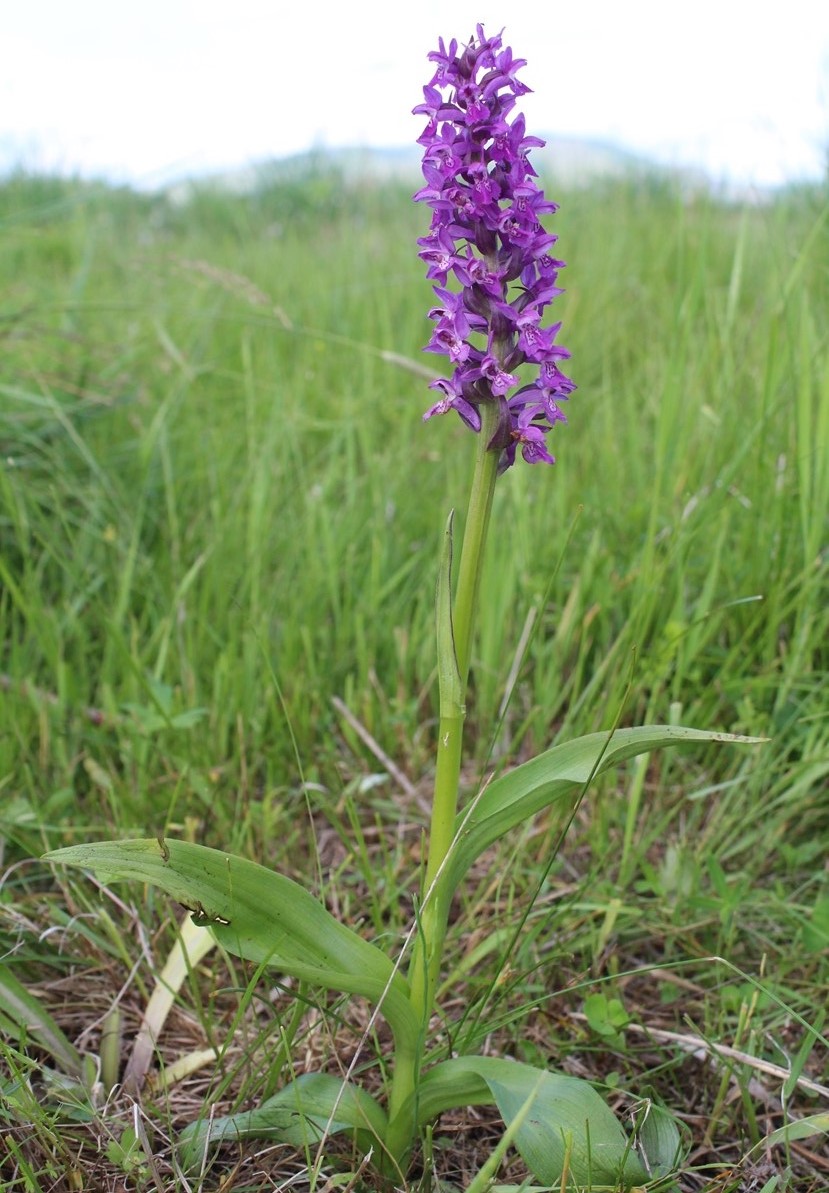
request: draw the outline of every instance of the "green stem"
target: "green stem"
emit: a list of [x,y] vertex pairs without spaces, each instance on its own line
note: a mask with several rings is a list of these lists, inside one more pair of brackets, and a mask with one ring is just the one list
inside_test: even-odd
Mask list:
[[491,402],[482,408],[482,426],[477,441],[477,452],[463,541],[453,613],[454,642],[460,680],[461,709],[454,708],[451,701],[441,701],[438,747],[427,864],[423,882],[422,897],[426,901],[423,910],[420,934],[426,949],[415,950],[410,971],[413,1001],[427,1023],[431,1010],[433,991],[427,983],[423,1005],[418,1007],[419,992],[414,976],[425,952],[439,969],[442,940],[448,907],[439,908],[444,917],[443,930],[438,929],[439,940],[434,939],[429,929],[435,926],[435,913],[429,914],[430,904],[437,905],[437,890],[427,899],[438,878],[452,843],[458,800],[462,753],[462,738],[465,713],[464,705],[470,664],[471,643],[496,478],[499,452],[486,449],[497,424],[497,405]]
[[487,450],[487,444],[496,430],[498,414],[496,403],[481,407],[482,427],[478,437],[477,453],[462,547],[454,609],[454,624],[456,651],[462,687],[465,693],[470,663],[471,642],[484,558],[484,550],[489,524],[500,452]]
[[452,844],[458,801],[461,768],[465,694],[470,665],[472,636],[500,452],[486,449],[497,426],[498,409],[494,402],[481,407],[482,426],[477,439],[477,452],[465,528],[453,612],[454,645],[460,679],[461,708],[442,696],[441,702],[438,745],[427,863],[421,893],[421,912],[409,972],[411,1002],[422,1027],[422,1037],[416,1058],[396,1056],[389,1102],[389,1127],[386,1141],[388,1152],[403,1166],[414,1139],[416,1108],[414,1094],[418,1085],[423,1045],[431,1015],[440,971],[451,893],[445,882],[444,864]]

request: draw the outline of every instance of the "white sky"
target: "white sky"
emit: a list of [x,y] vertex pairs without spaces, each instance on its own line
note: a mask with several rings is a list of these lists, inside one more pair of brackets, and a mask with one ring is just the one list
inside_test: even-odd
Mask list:
[[548,0],[412,0],[141,0],[0,0],[0,171],[17,165],[91,174],[148,186],[202,170],[232,168],[318,146],[397,146],[414,142],[424,122],[410,115],[432,70],[425,57],[440,36],[466,41],[480,20],[529,62],[522,75],[535,93],[524,101],[529,133],[580,136],[615,142],[664,162],[704,167],[717,179],[760,184],[822,175],[829,152],[829,5],[820,0],[570,0],[569,4]]

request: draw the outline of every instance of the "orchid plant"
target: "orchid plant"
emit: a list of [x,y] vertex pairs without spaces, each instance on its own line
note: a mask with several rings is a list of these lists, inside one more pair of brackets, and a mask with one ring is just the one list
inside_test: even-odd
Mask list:
[[475,861],[506,833],[543,810],[565,824],[595,776],[635,755],[673,744],[748,739],[678,727],[619,728],[559,744],[487,783],[459,808],[465,703],[482,566],[496,483],[522,458],[527,464],[555,463],[549,449],[550,432],[565,419],[561,405],[576,388],[560,366],[570,354],[556,342],[561,324],[543,325],[544,312],[557,295],[562,262],[550,254],[557,238],[543,229],[541,217],[556,211],[538,184],[528,154],[545,143],[525,133],[524,117],[513,112],[517,99],[529,90],[517,76],[525,63],[479,25],[468,46],[443,42],[428,56],[436,69],[415,112],[428,120],[422,136],[424,186],[414,197],[432,208],[431,228],[418,244],[437,298],[429,350],[447,355],[455,370],[431,384],[439,396],[423,418],[454,411],[475,435],[475,463],[455,588],[453,592],[453,516],[446,525],[438,574],[436,606],[439,695],[439,725],[428,853],[410,931],[394,959],[338,920],[304,887],[251,861],[192,843],[165,838],[80,845],[48,853],[50,861],[85,867],[106,881],[132,879],[157,885],[182,904],[227,952],[315,987],[360,996],[385,1018],[393,1038],[393,1055],[384,1058],[385,1089],[380,1097],[331,1073],[303,1073],[255,1110],[189,1126],[178,1150],[183,1167],[198,1166],[211,1142],[261,1136],[311,1148],[346,1132],[386,1184],[404,1184],[421,1134],[444,1110],[467,1105],[494,1104],[529,1170],[543,1185],[634,1187],[668,1174],[676,1167],[680,1138],[670,1115],[647,1103],[629,1136],[590,1083],[502,1057],[458,1055],[427,1064],[452,896]]

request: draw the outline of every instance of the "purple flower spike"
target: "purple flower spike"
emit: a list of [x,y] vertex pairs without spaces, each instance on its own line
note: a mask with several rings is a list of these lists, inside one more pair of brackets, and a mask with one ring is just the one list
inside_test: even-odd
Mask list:
[[[426,115],[428,123],[418,142],[424,147],[423,172],[426,184],[413,198],[427,203],[433,213],[429,234],[417,241],[439,304],[428,313],[436,325],[426,350],[448,355],[455,369],[451,379],[441,378],[431,384],[441,396],[423,418],[454,410],[473,431],[481,430],[480,406],[490,402],[499,404],[498,430],[489,446],[500,449],[500,471],[513,465],[519,448],[525,461],[555,463],[545,441],[554,424],[566,421],[560,405],[576,387],[558,365],[571,354],[555,342],[561,324],[541,327],[543,311],[561,291],[555,282],[564,263],[549,254],[557,238],[544,230],[539,218],[558,209],[535,182],[536,173],[528,159],[529,150],[545,145],[541,139],[526,134],[523,114],[507,119],[518,98],[530,90],[516,75],[526,63],[502,45],[500,35],[488,39],[479,24],[475,36],[461,52],[455,39],[428,54],[436,69],[414,113]],[[522,384],[516,369],[524,363],[539,366],[536,381]]]

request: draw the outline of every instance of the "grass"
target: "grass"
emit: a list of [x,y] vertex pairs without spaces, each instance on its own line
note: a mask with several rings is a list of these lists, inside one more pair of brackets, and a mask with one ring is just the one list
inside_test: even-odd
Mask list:
[[[163,1064],[207,1046],[222,1060],[134,1102],[117,1083],[157,973],[173,943],[174,909],[152,890],[103,891],[35,860],[47,848],[110,835],[182,835],[261,859],[311,884],[346,921],[393,947],[409,922],[436,726],[432,599],[438,545],[447,509],[464,503],[472,445],[457,421],[418,422],[428,399],[420,368],[431,296],[413,247],[425,216],[393,187],[346,186],[324,169],[241,197],[196,190],[186,202],[49,179],[10,177],[0,188],[0,623],[3,645],[0,734],[0,970],[36,997],[27,1032],[0,1018],[0,1177],[8,1190],[183,1188],[171,1141],[200,1112],[253,1105],[298,1065],[347,1066],[359,1042],[364,1009],[345,1005],[326,1026],[313,993],[260,984],[240,965],[211,957],[186,979],[158,1047]],[[551,470],[517,468],[499,485],[473,670],[469,781],[564,736],[649,719],[769,736],[762,750],[660,755],[596,784],[562,848],[542,820],[509,839],[472,875],[452,929],[442,1007],[455,1049],[481,1047],[591,1077],[624,1107],[623,1089],[656,1096],[681,1116],[688,1148],[683,1190],[817,1193],[829,1185],[829,1152],[821,1135],[762,1144],[782,1123],[826,1111],[829,1057],[824,1029],[829,935],[827,649],[829,638],[829,317],[827,197],[819,188],[793,191],[755,208],[730,205],[656,181],[607,184],[557,199],[567,292],[558,304],[578,386]],[[221,1154],[198,1188],[266,1189],[325,1182],[309,1158],[254,1146]],[[421,1178],[469,1184],[501,1136],[498,1124],[473,1114],[441,1123]],[[36,1029],[41,1006],[83,1059],[76,1073],[53,1038]],[[121,1045],[101,1080],[103,1025]]]

